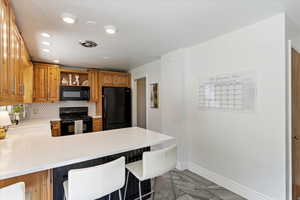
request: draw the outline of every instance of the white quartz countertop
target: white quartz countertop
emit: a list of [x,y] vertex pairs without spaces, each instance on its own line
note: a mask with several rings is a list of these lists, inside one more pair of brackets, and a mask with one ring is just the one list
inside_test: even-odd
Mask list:
[[8,133],[8,137],[4,140],[0,140],[0,180],[49,169],[84,161],[111,155],[120,153],[145,147],[160,144],[171,140],[174,138],[155,132],[135,127],[129,128],[98,132],[60,137],[51,137],[50,124],[50,120],[37,120],[22,124],[16,128],[11,128]]

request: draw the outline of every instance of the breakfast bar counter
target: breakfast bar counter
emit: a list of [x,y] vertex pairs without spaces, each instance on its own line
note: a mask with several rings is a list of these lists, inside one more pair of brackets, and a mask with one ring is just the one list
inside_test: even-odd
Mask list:
[[[128,163],[133,159],[141,159],[142,152],[149,150],[151,146],[160,144],[172,140],[172,137],[148,130],[136,127],[89,133],[60,137],[51,137],[50,127],[49,122],[44,122],[39,125],[26,126],[14,129],[12,128],[8,133],[8,137],[4,140],[0,140],[0,188],[1,186],[1,181],[6,180],[10,178],[17,177],[49,170],[53,173],[54,181],[51,176],[50,178],[53,183],[54,193],[61,190],[55,190],[55,183],[61,179],[65,179],[67,174],[68,169],[92,166],[94,164],[104,163],[119,156],[125,156]],[[58,177],[61,172],[65,172],[64,176]],[[44,199],[51,199],[50,197]]]

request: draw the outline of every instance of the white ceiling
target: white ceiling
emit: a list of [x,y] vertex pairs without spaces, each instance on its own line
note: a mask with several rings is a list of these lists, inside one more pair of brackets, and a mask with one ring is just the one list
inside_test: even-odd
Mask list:
[[[271,16],[281,11],[287,11],[292,21],[300,24],[300,0],[125,0],[25,0],[12,0],[13,6],[16,12],[17,22],[32,56],[35,61],[51,62],[55,59],[59,59],[62,65],[84,67],[107,68],[119,70],[128,70],[156,59],[168,51],[202,42],[222,34]],[[64,24],[60,17],[65,12],[73,14],[79,19],[75,25]],[[78,40],[93,40],[101,45],[91,49],[79,47]],[[117,35],[111,36],[104,33],[103,25],[115,25],[119,30]],[[43,48],[42,41],[48,41],[52,44],[50,48],[51,52],[48,56],[43,54],[41,50]],[[49,39],[45,39],[40,36],[40,32],[48,32],[53,36]],[[85,24],[90,20],[97,21],[95,25]]]

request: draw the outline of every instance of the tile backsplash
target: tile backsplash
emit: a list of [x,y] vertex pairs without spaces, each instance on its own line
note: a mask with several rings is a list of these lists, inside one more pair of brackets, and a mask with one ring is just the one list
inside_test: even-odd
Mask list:
[[54,119],[59,118],[59,108],[62,107],[88,107],[89,109],[89,115],[92,116],[96,115],[96,104],[92,102],[80,101],[61,101],[63,102],[53,103],[38,103],[28,104],[28,111],[27,115],[28,115],[30,119],[43,119],[47,118]]

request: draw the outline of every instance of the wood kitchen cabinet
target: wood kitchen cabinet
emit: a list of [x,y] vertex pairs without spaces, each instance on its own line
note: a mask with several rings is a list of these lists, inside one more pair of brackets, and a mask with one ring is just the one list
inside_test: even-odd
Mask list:
[[88,77],[90,89],[90,100],[91,102],[95,102],[99,101],[100,96],[99,91],[100,90],[99,85],[99,80],[98,71],[94,70],[90,70],[89,72],[88,70]]
[[43,171],[25,175],[7,179],[1,180],[0,181],[0,188],[4,187],[20,182],[24,182],[25,184],[26,200],[53,200],[53,185],[52,170],[45,170],[47,171]]
[[[23,62],[23,53],[28,55],[27,50],[24,46],[25,46],[24,42],[19,32],[15,22],[15,18],[14,13],[12,9],[7,0],[0,0],[0,9],[1,13],[0,18],[0,78],[0,105],[7,105],[18,104],[23,103],[29,101],[27,96],[25,102],[25,85],[30,82],[27,77],[26,83],[24,81],[24,68],[26,68],[28,63]],[[26,69],[26,73],[30,71],[29,69]],[[27,85],[28,91],[31,87]]]
[[60,70],[58,65],[48,65],[47,80],[47,86],[48,92],[47,90],[48,97],[48,101],[52,102],[56,102],[59,101],[59,95],[60,77]]
[[61,136],[61,122],[59,121],[51,121],[51,128],[52,136],[55,137]]
[[101,130],[103,130],[102,119],[103,118],[93,118],[93,132],[103,131]]
[[100,76],[101,84],[102,86],[113,87],[130,87],[131,77],[129,73],[114,72],[102,71],[104,72],[100,72]]
[[113,77],[113,86],[118,87],[130,87],[130,74],[125,73],[122,73],[118,74],[114,74]]
[[34,84],[33,101],[38,103],[47,102],[55,102],[59,101],[59,94],[60,74],[60,70],[58,65],[47,64],[39,63],[34,63]]
[[110,72],[100,72],[101,80],[102,84],[100,85],[105,86],[112,86],[113,84],[113,74]]
[[1,48],[0,55],[0,59],[1,63],[0,68],[0,105],[6,105],[9,99],[8,96],[8,89],[9,91],[8,84],[8,71],[9,65],[8,61],[9,49],[9,9],[8,2],[4,0],[0,0],[0,10],[2,14],[1,16],[0,14],[0,26],[1,24],[0,33],[0,50]]
[[33,65],[30,59],[30,57],[27,50],[25,45],[23,41],[22,41],[21,45],[21,49],[22,65],[22,72],[24,88],[23,89],[24,94],[23,95],[23,103],[32,103],[33,99]]
[[34,84],[33,101],[36,102],[47,102],[47,66],[45,65],[38,64],[34,64]]

